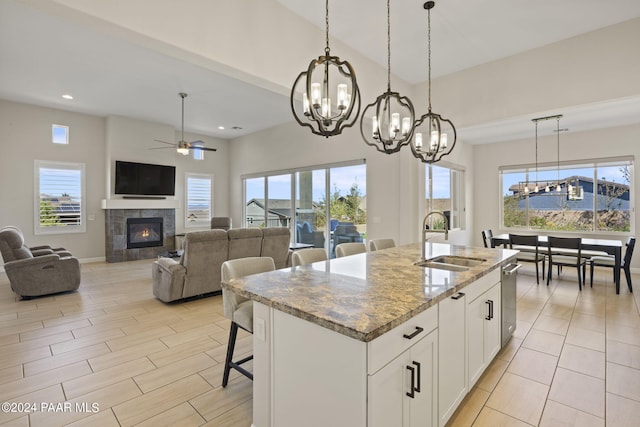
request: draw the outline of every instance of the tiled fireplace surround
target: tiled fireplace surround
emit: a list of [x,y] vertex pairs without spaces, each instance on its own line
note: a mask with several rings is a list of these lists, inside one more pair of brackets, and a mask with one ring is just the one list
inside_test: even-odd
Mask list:
[[[105,212],[105,254],[107,262],[118,262],[156,258],[159,253],[165,252],[174,249],[175,229],[175,209],[107,209]],[[159,246],[143,248],[127,249],[127,218],[149,218],[152,217],[163,217],[163,246]]]

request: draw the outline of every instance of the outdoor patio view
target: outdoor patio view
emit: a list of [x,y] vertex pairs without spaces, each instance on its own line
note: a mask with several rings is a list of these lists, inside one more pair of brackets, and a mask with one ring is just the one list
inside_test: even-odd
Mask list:
[[516,170],[501,170],[503,202],[502,213],[504,228],[579,231],[629,232],[631,228],[630,214],[631,208],[630,194],[633,170],[631,159],[603,164],[586,164],[555,167],[549,166]]
[[[366,238],[366,164],[360,163],[354,165],[330,167],[295,171],[289,173],[248,178],[244,178],[245,198],[245,214],[244,219],[246,227],[287,227],[291,229],[295,243],[328,249],[330,257],[335,257],[335,245],[346,242],[363,242]],[[292,213],[292,204],[295,209]]]

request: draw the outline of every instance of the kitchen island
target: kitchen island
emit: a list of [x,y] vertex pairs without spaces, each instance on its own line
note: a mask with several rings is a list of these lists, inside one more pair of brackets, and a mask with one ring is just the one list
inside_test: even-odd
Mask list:
[[[478,265],[455,270],[415,266],[420,256],[420,245],[414,244],[231,280],[222,286],[254,301],[254,427],[327,426],[443,425],[477,378],[467,362],[478,360],[478,356],[467,354],[478,345],[478,337],[467,333],[468,329],[474,330],[475,303],[482,300],[480,321],[495,319],[499,349],[499,315],[500,267],[514,260],[517,250],[475,248],[438,243],[426,243],[426,258],[451,255],[479,260]],[[497,350],[487,351],[486,338],[492,338],[496,331],[480,322],[481,370],[486,367]]]

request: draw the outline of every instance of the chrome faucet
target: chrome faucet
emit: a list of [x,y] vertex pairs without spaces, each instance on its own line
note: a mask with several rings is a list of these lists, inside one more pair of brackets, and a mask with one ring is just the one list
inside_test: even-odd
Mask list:
[[[423,218],[422,231],[421,261],[426,259],[425,248],[427,240],[426,237],[427,232],[431,232],[444,233],[445,240],[448,240],[448,233],[449,223],[447,218],[442,211],[431,211]],[[441,215],[444,220],[444,230],[427,230],[427,221],[429,217],[434,214]]]

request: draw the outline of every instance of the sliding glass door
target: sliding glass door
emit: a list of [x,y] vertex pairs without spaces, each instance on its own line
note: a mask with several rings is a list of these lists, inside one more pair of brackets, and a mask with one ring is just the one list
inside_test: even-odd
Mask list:
[[325,249],[330,257],[334,257],[336,244],[347,242],[364,242],[366,235],[366,164],[361,161],[304,168],[243,177],[245,200],[244,227],[274,227],[281,226],[290,228],[292,235],[292,241],[300,247],[316,247]]

